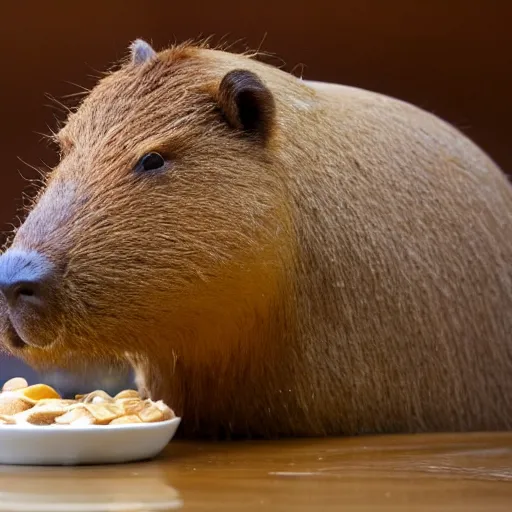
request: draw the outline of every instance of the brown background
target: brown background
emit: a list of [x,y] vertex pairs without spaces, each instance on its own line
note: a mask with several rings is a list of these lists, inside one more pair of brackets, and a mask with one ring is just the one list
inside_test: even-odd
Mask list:
[[[77,91],[69,82],[91,87],[95,76],[125,54],[129,41],[142,36],[159,48],[173,42],[213,34],[232,42],[243,38],[248,46],[273,52],[283,59],[287,70],[302,69],[305,78],[345,83],[381,92],[412,102],[454,123],[478,143],[507,171],[512,171],[512,30],[512,0],[380,0],[296,1],[280,0],[254,2],[230,1],[201,2],[157,1],[102,1],[70,2],[62,1],[1,2],[0,37],[1,60],[0,105],[2,167],[0,193],[0,232],[8,229],[21,205],[21,194],[28,184],[22,177],[29,179],[38,176],[26,163],[37,166],[55,164],[55,155],[38,133],[47,133],[56,126],[55,116],[62,119],[62,114],[46,100],[45,93],[59,98]],[[0,359],[0,380],[22,372],[13,361]]]
[[0,118],[2,122],[2,185],[0,189],[0,230],[7,229],[21,204],[21,193],[27,186],[22,177],[33,178],[37,175],[28,165],[54,164],[55,155],[39,134],[56,127],[55,117],[63,119],[63,113],[44,95],[49,94],[71,105],[75,100],[64,100],[63,96],[77,92],[78,88],[70,83],[91,87],[99,73],[124,55],[130,41],[137,37],[147,38],[159,48],[173,42],[204,35],[226,36],[227,42],[244,38],[248,47],[274,52],[286,63],[285,69],[303,73],[306,78],[344,83],[374,90],[410,101],[451,121],[483,147],[506,171],[512,171],[512,26],[512,2],[508,0],[465,1],[357,0],[290,2],[286,0],[256,3],[233,1],[203,2],[153,1],[135,1],[41,2],[10,2],[0,7],[2,26],[0,33],[2,76],[0,83]]
[[38,2],[3,2],[0,8],[2,28],[0,32],[1,61],[0,102],[2,164],[2,185],[0,189],[0,230],[6,230],[21,205],[21,192],[28,184],[20,177],[33,178],[37,174],[19,159],[32,165],[53,164],[55,156],[39,135],[56,126],[54,118],[63,116],[54,106],[50,108],[45,93],[59,98],[79,90],[67,82],[89,86],[95,83],[93,77],[124,55],[130,40],[141,36],[161,47],[173,42],[204,35],[228,36],[228,42],[244,38],[247,45],[276,53],[286,64],[286,70],[302,69],[306,78],[339,82],[370,89],[405,99],[433,112],[454,123],[484,148],[507,171],[512,170],[512,29],[512,2],[508,0],[429,0],[340,0],[336,2],[275,0],[270,2],[219,1],[215,2],[137,1]]

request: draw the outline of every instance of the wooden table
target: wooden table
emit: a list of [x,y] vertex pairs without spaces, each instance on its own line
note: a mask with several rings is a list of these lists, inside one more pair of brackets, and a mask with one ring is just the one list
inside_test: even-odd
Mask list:
[[158,510],[217,511],[358,511],[442,511],[473,512],[512,511],[512,434],[441,435],[425,435],[340,439],[296,440],[273,442],[194,443],[173,441],[159,458],[149,462],[116,466],[60,468],[0,467],[0,510],[47,511],[154,511]]

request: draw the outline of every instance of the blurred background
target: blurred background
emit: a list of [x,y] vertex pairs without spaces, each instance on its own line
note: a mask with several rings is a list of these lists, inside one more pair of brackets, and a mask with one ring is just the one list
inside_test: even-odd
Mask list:
[[[3,2],[0,8],[2,23],[0,34],[2,73],[0,84],[0,118],[2,122],[0,141],[3,157],[0,192],[0,228],[3,238],[22,208],[22,193],[37,174],[31,167],[54,166],[56,155],[40,135],[48,133],[64,115],[46,96],[50,95],[71,106],[75,101],[64,97],[79,91],[81,87],[92,87],[100,73],[126,54],[129,43],[136,37],[146,38],[158,49],[187,39],[214,35],[213,41],[238,42],[233,49],[257,48],[277,55],[271,62],[307,79],[336,82],[373,90],[411,102],[451,122],[481,146],[507,172],[512,172],[512,2],[508,0],[366,0],[296,1],[282,0],[250,2],[230,1],[202,2],[109,0],[88,2]],[[12,359],[0,355],[0,381],[23,374],[32,382],[40,378],[74,392],[88,379],[88,387],[124,387],[131,377],[99,368],[95,375],[74,380],[63,374],[38,376]]]

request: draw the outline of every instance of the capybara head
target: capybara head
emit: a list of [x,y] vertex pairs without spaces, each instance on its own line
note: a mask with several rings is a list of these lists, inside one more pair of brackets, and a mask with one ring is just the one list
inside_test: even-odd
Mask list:
[[[280,230],[287,228],[287,218],[283,198],[285,192],[277,163],[272,161],[273,132],[277,129],[275,100],[269,89],[255,73],[244,68],[219,71],[207,50],[189,46],[177,46],[158,54],[143,41],[136,41],[131,47],[131,58],[98,83],[55,136],[62,156],[0,261],[0,287],[3,291],[1,320],[4,344],[16,354],[37,365],[76,351],[98,357],[132,351],[159,352],[164,342],[174,351],[191,350],[208,354],[208,348],[193,345],[196,338],[206,341],[199,331],[210,330],[212,340],[223,317],[240,315],[247,303],[258,312],[258,303],[267,304],[279,287]],[[241,64],[250,59],[239,55]]]

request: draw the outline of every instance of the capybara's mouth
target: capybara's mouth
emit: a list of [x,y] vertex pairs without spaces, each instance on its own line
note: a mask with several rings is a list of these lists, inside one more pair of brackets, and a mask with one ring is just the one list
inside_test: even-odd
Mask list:
[[8,317],[6,321],[7,323],[7,328],[5,332],[5,339],[6,343],[10,345],[13,348],[18,350],[27,347],[27,343],[22,339],[16,330],[13,324]]

